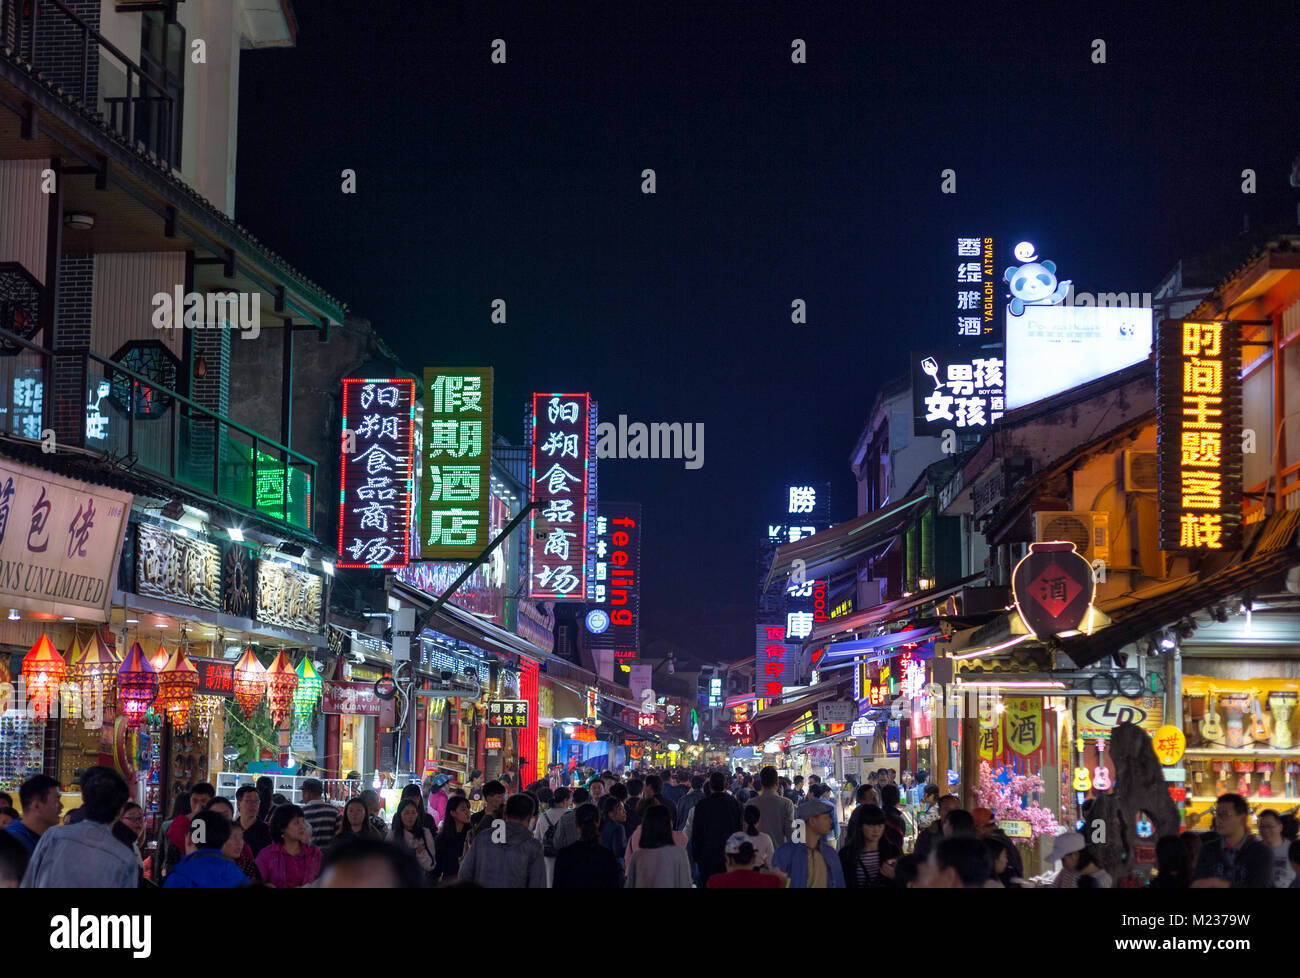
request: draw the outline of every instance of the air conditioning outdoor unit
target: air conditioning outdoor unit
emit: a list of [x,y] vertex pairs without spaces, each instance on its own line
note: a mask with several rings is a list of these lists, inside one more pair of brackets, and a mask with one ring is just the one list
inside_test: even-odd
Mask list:
[[1097,560],[1109,560],[1109,513],[1105,511],[1041,511],[1035,513],[1035,540],[1040,541],[1069,541],[1075,544],[1078,553],[1090,562]]
[[1158,489],[1157,470],[1157,452],[1149,450],[1126,450],[1123,454],[1124,476],[1124,491],[1129,492],[1154,492]]

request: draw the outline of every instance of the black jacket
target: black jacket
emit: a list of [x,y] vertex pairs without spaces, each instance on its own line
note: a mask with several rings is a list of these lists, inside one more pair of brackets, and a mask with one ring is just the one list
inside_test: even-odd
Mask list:
[[556,858],[553,877],[553,888],[618,888],[622,886],[623,874],[617,857],[607,848],[596,841],[580,840],[558,852]]
[[1225,857],[1226,847],[1222,837],[1216,834],[1203,841],[1192,879],[1218,878],[1227,879],[1232,888],[1269,888],[1272,882],[1272,851],[1253,834],[1248,834],[1243,840],[1230,864]]
[[707,885],[708,876],[725,871],[725,844],[728,837],[742,828],[743,818],[741,806],[733,796],[724,791],[710,794],[695,805],[692,827],[691,842],[692,854],[700,870],[702,882]]
[[461,830],[448,832],[440,832],[435,838],[435,867],[433,873],[434,880],[440,880],[447,877],[453,877],[458,874],[461,860],[470,829],[467,827]]
[[[863,850],[861,845],[853,845],[840,850],[839,855],[846,888],[861,888],[857,881],[858,858]],[[899,859],[902,855],[902,850],[885,835],[880,839],[879,852],[881,864],[890,859]],[[882,875],[867,881],[867,888],[891,887],[895,884],[892,879]]]
[[684,830],[686,822],[690,812],[705,796],[703,791],[691,790],[680,798],[677,805],[675,830],[680,831]]

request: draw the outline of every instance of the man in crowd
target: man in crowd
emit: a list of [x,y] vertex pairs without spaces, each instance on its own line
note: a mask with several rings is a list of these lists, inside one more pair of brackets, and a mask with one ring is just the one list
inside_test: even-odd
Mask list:
[[791,801],[797,806],[803,802],[806,798],[804,787],[804,777],[801,775],[796,775],[793,779],[793,785],[789,796]]
[[938,806],[938,817],[926,828],[920,832],[914,850],[915,854],[920,861],[926,861],[935,843],[945,836],[944,826],[947,816],[954,810],[958,809],[960,802],[957,796],[949,794],[939,799]]
[[562,813],[556,828],[553,847],[556,853],[579,840],[579,835],[576,823],[576,809],[590,801],[590,794],[587,788],[580,787],[574,789],[572,793],[572,807]]
[[312,845],[324,851],[331,845],[341,828],[341,813],[334,805],[323,799],[324,785],[316,778],[306,778],[301,785],[302,807],[305,817],[312,830]]
[[938,843],[930,857],[932,873],[930,886],[934,888],[983,888],[992,874],[992,861],[986,844],[972,835],[944,838]]
[[759,830],[765,833],[771,838],[774,849],[790,840],[795,808],[792,802],[780,794],[777,787],[778,777],[776,768],[769,765],[762,768],[759,773],[760,792],[749,802],[759,808],[760,813]]
[[136,888],[139,882],[139,868],[133,851],[115,838],[110,826],[128,800],[129,794],[125,780],[109,767],[95,766],[86,770],[81,778],[84,819],[75,825],[52,826],[42,834],[23,879],[23,888]]
[[779,847],[773,857],[773,867],[789,876],[789,888],[845,888],[841,861],[828,839],[832,823],[833,806],[819,799],[811,799],[801,804],[796,811],[796,817],[803,822],[803,841],[790,841]]
[[1273,883],[1273,855],[1271,850],[1248,830],[1248,804],[1239,794],[1229,793],[1217,798],[1214,820],[1215,833],[1203,841],[1193,874],[1192,887],[1231,888],[1266,888]]
[[166,825],[162,868],[164,873],[169,872],[185,855],[185,842],[192,816],[205,809],[216,793],[215,788],[210,783],[200,782],[192,787],[190,794],[190,805],[189,814],[177,816]]
[[644,782],[637,778],[628,778],[627,787],[628,796],[624,802],[627,816],[625,828],[629,838],[640,823],[640,814],[638,810],[642,797]]
[[390,828],[380,814],[383,804],[382,798],[375,789],[367,789],[361,792],[360,797],[366,805],[370,823],[381,836],[386,836]]
[[727,777],[722,771],[714,771],[709,778],[709,794],[696,804],[690,816],[692,825],[690,836],[692,855],[700,870],[701,886],[707,886],[708,878],[716,873],[725,872],[725,844],[728,837],[743,828],[742,807],[727,790]]
[[29,855],[33,853],[42,834],[59,823],[62,811],[62,802],[58,780],[43,774],[37,774],[23,782],[19,790],[22,813],[21,820],[10,824],[3,830],[18,840],[26,849]]
[[683,831],[692,810],[704,796],[704,787],[707,779],[701,774],[695,774],[690,777],[690,791],[682,795],[676,806],[676,821],[675,830]]
[[320,888],[419,888],[424,886],[424,874],[413,855],[391,844],[377,839],[354,837],[333,847],[325,857],[320,880]]
[[485,825],[489,827],[494,820],[499,817],[505,803],[506,795],[505,787],[500,781],[490,780],[483,785],[481,791],[483,798],[483,807],[480,811],[473,814],[471,818],[471,837],[479,832]]
[[221,851],[231,835],[231,824],[223,813],[212,806],[192,816],[188,834],[185,840],[185,855],[169,873],[164,884],[164,888],[233,888],[247,884],[248,879],[240,868]]
[[254,857],[272,842],[269,826],[258,818],[260,800],[255,785],[244,784],[236,790],[237,821],[242,830],[244,841],[251,851]]
[[489,820],[476,834],[460,866],[458,879],[490,888],[546,888],[546,872],[541,843],[532,837],[527,824],[534,814],[534,803],[530,795],[520,793],[510,797],[504,806],[504,839],[496,841],[497,834]]
[[1273,879],[1272,884],[1273,888],[1290,888],[1296,877],[1295,871],[1291,868],[1289,857],[1290,843],[1283,837],[1281,816],[1274,810],[1270,809],[1260,813],[1258,817],[1259,838],[1272,852]]

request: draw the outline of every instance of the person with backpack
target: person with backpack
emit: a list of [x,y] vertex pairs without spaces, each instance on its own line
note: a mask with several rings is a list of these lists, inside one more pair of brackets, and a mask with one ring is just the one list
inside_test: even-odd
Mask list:
[[560,787],[552,794],[549,807],[537,819],[534,829],[534,836],[542,845],[545,862],[548,888],[553,883],[555,862],[558,851],[555,846],[556,831],[562,819],[569,808],[570,790],[565,787]]

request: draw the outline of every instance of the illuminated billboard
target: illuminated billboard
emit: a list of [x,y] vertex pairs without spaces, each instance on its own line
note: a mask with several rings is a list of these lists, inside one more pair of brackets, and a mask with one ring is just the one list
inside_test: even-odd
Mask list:
[[912,390],[915,434],[919,436],[941,436],[945,430],[982,433],[989,432],[1003,414],[1005,377],[1001,350],[959,349],[912,352]]
[[493,370],[489,367],[472,368],[426,368],[424,372],[423,468],[421,474],[420,555],[423,559],[473,560],[491,540],[490,509],[492,495],[490,487]]
[[531,498],[542,505],[532,513],[528,544],[529,594],[534,600],[585,601],[595,599],[595,550],[592,545],[595,528],[595,406],[588,393],[533,394],[528,429]]
[[398,568],[407,566],[413,474],[414,379],[364,379],[343,379],[343,439],[341,459],[338,551],[341,557],[339,568]]
[[601,503],[596,523],[594,592],[596,599],[584,621],[587,633],[585,644],[591,648],[608,648],[635,653],[639,647],[638,623],[639,616],[641,530],[641,507],[635,503]]
[[971,344],[997,342],[995,309],[997,302],[995,298],[996,278],[994,271],[993,239],[989,237],[960,237],[956,239],[957,260],[955,274],[956,332],[960,342]]

